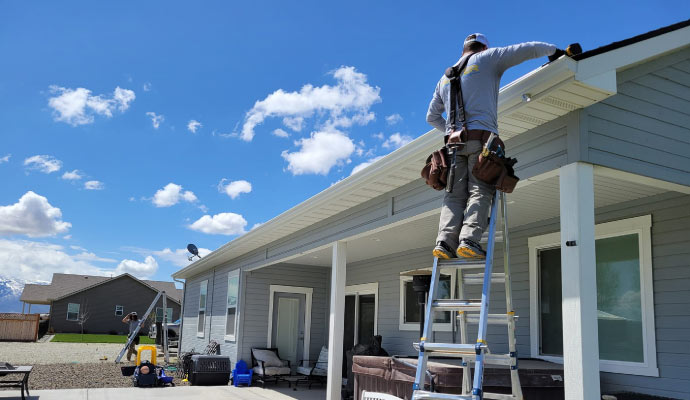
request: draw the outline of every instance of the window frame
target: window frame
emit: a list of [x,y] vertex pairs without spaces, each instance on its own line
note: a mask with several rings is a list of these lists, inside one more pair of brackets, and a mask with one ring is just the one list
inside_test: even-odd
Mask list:
[[[174,309],[171,307],[165,307],[171,312],[168,316],[168,322],[166,323],[170,324],[173,323],[173,317]],[[158,311],[163,309],[163,307],[156,307],[155,310],[155,323],[159,322],[163,323],[165,322],[163,318],[161,318],[161,321],[158,320]],[[164,313],[163,317],[165,317]]]
[[[115,316],[123,316],[124,314],[124,307],[121,305],[115,305]],[[118,315],[118,311],[119,309],[119,313]]]
[[354,333],[354,340],[355,344],[359,343],[359,315],[360,311],[359,300],[359,295],[374,295],[374,335],[378,335],[378,304],[379,300],[378,291],[378,282],[369,283],[345,286],[345,297],[350,295],[355,296]]
[[[659,373],[657,365],[655,327],[655,320],[653,294],[652,259],[652,247],[651,234],[652,220],[651,215],[645,215],[595,225],[595,240],[634,234],[638,234],[638,243],[640,271],[640,295],[642,320],[643,352],[644,362],[637,362],[606,360],[600,359],[600,371],[636,375],[658,377]],[[540,329],[539,292],[539,264],[538,255],[539,251],[562,246],[560,231],[528,238],[529,256],[530,308],[530,339],[531,357],[562,364],[564,357],[541,355],[539,351]]]
[[[404,276],[405,273],[417,270],[419,269],[400,272],[399,299],[399,330],[406,331],[419,331],[419,323],[409,323],[405,322],[405,282],[412,282],[412,276]],[[451,268],[441,268],[441,275],[449,275],[451,279],[451,292],[450,297],[453,298],[456,296],[456,278],[455,269]],[[452,332],[452,317],[449,323],[443,323],[433,322],[433,331],[446,332]],[[432,271],[432,267],[428,267],[426,268],[419,268],[422,270]]]
[[[225,330],[224,341],[236,341],[238,334],[237,336],[239,321],[239,307],[241,287],[240,288],[241,281],[240,272],[239,268],[228,273],[228,283],[227,288],[225,308],[225,324],[224,324],[226,331]],[[235,308],[235,313],[234,330],[233,334],[227,334],[227,327],[228,309],[231,308],[227,306],[228,302],[228,298],[230,294],[230,280],[237,277],[237,288]]]
[[[66,316],[66,320],[69,321],[75,321],[75,322],[79,321],[80,305],[80,303],[68,303],[67,305]],[[70,312],[70,307],[71,305],[75,305],[77,306],[76,317],[75,319],[71,319],[69,318]],[[76,312],[71,312],[74,313]]]
[[[203,338],[205,335],[205,326],[206,314],[208,299],[208,279],[207,279],[200,282],[199,290],[199,300],[197,322],[197,337]],[[203,311],[204,318],[204,322],[202,326],[201,325],[202,331],[199,330],[199,319]],[[203,291],[204,293],[204,304],[202,308],[201,301],[201,297]]]

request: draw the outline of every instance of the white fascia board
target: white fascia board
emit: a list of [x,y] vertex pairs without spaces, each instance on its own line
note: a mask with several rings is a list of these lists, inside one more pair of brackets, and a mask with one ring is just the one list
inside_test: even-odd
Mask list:
[[583,81],[611,70],[615,71],[624,68],[628,68],[651,59],[690,45],[690,26],[689,26],[638,42],[585,59],[578,62],[577,71],[575,78],[579,81]]

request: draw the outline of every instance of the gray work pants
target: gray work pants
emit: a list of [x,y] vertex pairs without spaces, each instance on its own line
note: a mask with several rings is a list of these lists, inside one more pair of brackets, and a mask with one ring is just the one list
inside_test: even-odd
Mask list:
[[482,234],[487,226],[488,214],[495,188],[495,187],[478,180],[471,172],[482,149],[482,143],[478,140],[470,140],[457,152],[454,185],[452,193],[445,192],[441,211],[437,241],[443,241],[453,249],[458,248],[460,239],[468,239],[479,243]]

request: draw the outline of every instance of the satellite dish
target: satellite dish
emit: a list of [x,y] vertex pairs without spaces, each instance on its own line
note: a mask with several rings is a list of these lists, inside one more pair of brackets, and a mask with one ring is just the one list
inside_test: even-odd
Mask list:
[[193,260],[194,256],[201,258],[198,253],[198,248],[193,244],[188,244],[187,247],[188,252],[192,254],[192,256],[188,257],[188,260],[191,261]]

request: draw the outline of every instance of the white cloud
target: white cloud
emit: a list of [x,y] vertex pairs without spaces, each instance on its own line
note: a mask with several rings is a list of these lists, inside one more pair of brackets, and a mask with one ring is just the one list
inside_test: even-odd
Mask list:
[[259,227],[265,223],[255,223],[251,228],[250,230],[253,230]]
[[0,158],[0,164],[7,163],[11,157],[11,154],[8,154]]
[[251,183],[245,180],[231,181],[226,184],[227,179],[223,178],[218,185],[218,190],[222,193],[226,193],[231,199],[235,199],[242,193],[250,193],[252,189]]
[[384,140],[385,137],[383,133],[382,132],[378,132],[380,133],[374,134],[371,136],[373,137],[380,140]]
[[197,130],[203,126],[199,121],[193,120],[191,120],[188,122],[187,129],[193,133],[196,133]]
[[183,200],[187,202],[195,202],[198,200],[194,193],[190,191],[182,191],[182,186],[173,183],[169,183],[164,188],[157,191],[152,199],[153,204],[157,207],[169,207],[174,205]]
[[247,222],[242,215],[231,213],[220,213],[213,216],[205,215],[187,227],[193,230],[209,234],[237,235],[245,233],[245,229]]
[[304,138],[295,142],[295,145],[302,147],[297,151],[291,153],[286,150],[282,152],[282,156],[288,163],[288,169],[293,175],[310,174],[308,173],[327,175],[333,166],[346,162],[355,149],[354,143],[348,136],[341,132],[336,130],[329,132],[313,132],[310,138]]
[[147,82],[143,84],[142,89],[146,92],[150,91],[152,87],[152,84],[149,82]]
[[[159,251],[154,251],[152,252],[155,256],[159,258],[170,262],[177,266],[184,267],[191,263],[188,259],[190,253],[185,249],[177,249],[173,251],[169,247]],[[203,257],[209,254],[212,250],[207,249],[199,247],[198,250],[200,256]]]
[[124,273],[128,273],[140,279],[145,279],[149,278],[155,274],[158,268],[158,264],[154,257],[148,255],[143,262],[144,263],[133,260],[126,259],[121,261],[119,265],[116,267],[115,272],[118,275]]
[[278,137],[285,138],[289,137],[289,134],[284,130],[279,128],[272,131],[272,133],[273,135]]
[[72,171],[68,171],[63,174],[61,178],[65,180],[78,180],[82,179],[83,175],[81,171],[80,171],[76,169]]
[[[114,263],[118,260],[107,258],[99,257],[94,253],[86,251],[83,249],[79,250],[84,250],[80,253],[72,256],[73,259],[78,260],[86,261],[103,262]],[[69,246],[73,248],[79,246]]]
[[[288,128],[299,131],[305,118],[310,117],[316,112],[321,113],[328,113],[329,117],[324,126],[332,128],[336,126],[348,126],[354,123],[366,124],[374,117],[368,110],[375,103],[381,100],[379,93],[381,88],[369,86],[365,74],[356,71],[354,67],[343,66],[331,73],[337,82],[335,86],[325,85],[318,87],[308,84],[302,87],[299,92],[289,92],[279,89],[269,95],[264,99],[256,102],[251,110],[247,112],[242,129],[241,138],[246,141],[251,141],[255,133],[253,129],[267,118],[274,117],[283,117],[283,122]],[[347,116],[352,112],[356,116]]]
[[72,235],[70,234],[63,236],[63,239],[68,240],[70,240],[72,237]]
[[160,125],[164,120],[164,116],[162,115],[158,115],[153,112],[146,112],[146,115],[150,117],[152,121],[152,125],[154,129],[158,129]]
[[16,204],[5,206],[0,206],[0,235],[7,235],[22,234],[33,237],[49,236],[65,232],[71,227],[71,223],[62,221],[62,214],[60,209],[52,206],[48,201],[46,197],[41,196],[31,191],[27,191]]
[[402,135],[399,133],[394,133],[381,145],[385,148],[391,148],[396,149],[401,147],[412,141],[414,139],[411,137],[406,135]]
[[37,170],[44,173],[51,173],[59,171],[62,167],[62,161],[58,160],[51,156],[47,155],[35,155],[25,159],[24,164],[27,168],[33,170]]
[[350,175],[353,175],[358,172],[364,169],[375,162],[383,158],[383,156],[379,156],[362,163],[361,163],[354,167]]
[[400,114],[396,113],[390,115],[385,118],[387,124],[389,125],[393,125],[398,123],[402,121],[404,119],[403,118]]
[[111,98],[104,97],[103,95],[92,96],[90,89],[82,88],[71,89],[52,85],[49,91],[57,96],[49,98],[48,104],[53,110],[54,117],[55,121],[59,121],[67,123],[73,126],[88,124],[94,122],[94,114],[103,115],[107,117],[112,117],[114,111],[118,110],[122,112],[126,111],[129,107],[130,103],[135,100],[136,96],[134,91],[127,89],[116,87]]
[[10,240],[0,239],[0,255],[3,265],[11,265],[11,268],[1,268],[0,274],[9,277],[29,282],[50,282],[53,273],[69,273],[107,276],[112,272],[97,267],[83,260],[79,260],[65,252],[62,246],[41,242],[22,240]]
[[92,180],[84,183],[84,188],[87,190],[103,190],[105,185],[101,182],[96,180]]

